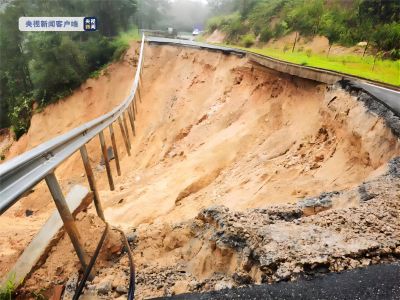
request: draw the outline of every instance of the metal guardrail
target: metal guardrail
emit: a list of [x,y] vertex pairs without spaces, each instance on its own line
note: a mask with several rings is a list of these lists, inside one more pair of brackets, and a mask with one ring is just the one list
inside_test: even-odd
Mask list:
[[20,197],[44,179],[47,184],[64,224],[64,227],[70,238],[84,270],[88,266],[89,260],[80,240],[78,231],[54,172],[56,168],[73,154],[79,150],[81,155],[89,184],[93,194],[93,199],[98,216],[105,221],[104,215],[87,151],[86,144],[98,135],[106,168],[110,189],[115,190],[103,131],[108,127],[110,132],[112,146],[118,175],[121,175],[119,159],[114,132],[113,123],[118,122],[129,157],[131,148],[127,119],[129,119],[132,135],[135,136],[135,116],[137,112],[137,98],[141,101],[140,89],[144,59],[144,50],[145,38],[143,34],[140,48],[140,52],[135,76],[128,97],[113,110],[62,135],[42,144],[35,148],[23,154],[0,165],[0,215],[18,201]]

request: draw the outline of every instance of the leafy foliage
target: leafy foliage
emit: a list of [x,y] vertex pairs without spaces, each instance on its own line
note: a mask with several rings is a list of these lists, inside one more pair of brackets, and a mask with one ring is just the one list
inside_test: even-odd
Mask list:
[[163,0],[138,0],[139,18],[139,23],[141,28],[151,29],[155,29],[159,22],[162,21],[164,15],[166,15],[170,5],[169,1]]
[[15,282],[15,275],[13,275],[5,282],[4,286],[0,287],[0,300],[9,300],[13,299],[13,295],[16,287]]
[[[219,29],[227,33],[226,41],[231,43],[241,41],[239,35],[253,34],[260,37],[260,42],[266,42],[272,38],[277,38],[290,32],[297,32],[304,36],[323,35],[329,39],[330,48],[334,42],[346,45],[353,45],[363,41],[367,42],[367,47],[371,45],[376,48],[378,52],[382,52],[383,56],[395,59],[399,59],[400,39],[400,1],[364,0],[351,1],[339,0],[328,1],[320,0],[213,0],[213,5],[216,14],[230,12],[227,16],[220,16],[210,19],[208,26],[209,31]],[[235,16],[234,18],[228,16]]]
[[[7,5],[4,11],[0,15],[0,97],[2,101],[0,105],[0,128],[11,126],[15,132],[17,139],[28,130],[31,116],[33,103],[36,102],[42,107],[69,94],[97,70],[111,61],[120,58],[126,51],[129,45],[118,33],[127,29],[131,26],[137,6],[136,0],[70,0],[66,1],[42,0],[29,1],[15,0]],[[45,15],[67,16],[76,15],[95,15],[99,21],[99,32],[20,32],[15,22],[22,15],[38,16]]]
[[267,27],[263,29],[260,34],[260,41],[264,42],[268,42],[274,35],[274,33],[269,29],[271,28]]
[[246,47],[244,48],[248,48],[252,46],[255,42],[255,38],[254,36],[250,34],[245,34],[247,35],[242,36],[241,41],[242,46]]

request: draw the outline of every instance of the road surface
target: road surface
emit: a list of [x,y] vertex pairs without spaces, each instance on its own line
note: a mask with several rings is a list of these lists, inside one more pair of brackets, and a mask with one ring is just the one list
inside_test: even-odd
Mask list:
[[254,285],[237,289],[228,289],[200,294],[184,294],[171,297],[155,298],[159,300],[163,299],[176,300],[218,300],[243,299],[247,300],[254,299],[277,300],[291,299],[336,300],[348,300],[352,299],[369,300],[396,300],[400,299],[400,263],[388,265],[384,264],[355,269],[338,273],[332,273],[313,278],[312,280],[299,280],[295,282],[284,282],[270,285],[266,284],[262,285]]

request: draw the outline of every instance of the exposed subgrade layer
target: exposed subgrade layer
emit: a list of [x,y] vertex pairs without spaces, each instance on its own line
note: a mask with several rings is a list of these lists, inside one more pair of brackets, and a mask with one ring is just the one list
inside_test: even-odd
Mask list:
[[[392,107],[385,103],[388,101],[379,97],[379,94],[375,94],[366,90],[366,85],[365,85],[348,80],[342,80],[337,83],[348,92],[356,96],[358,100],[363,102],[366,107],[372,112],[383,118],[386,122],[387,126],[392,129],[393,133],[398,137],[400,137],[400,92],[393,92],[389,94],[390,100],[391,98]],[[399,93],[396,98],[395,93]],[[393,108],[398,107],[397,111]],[[397,102],[396,106],[393,104]]]

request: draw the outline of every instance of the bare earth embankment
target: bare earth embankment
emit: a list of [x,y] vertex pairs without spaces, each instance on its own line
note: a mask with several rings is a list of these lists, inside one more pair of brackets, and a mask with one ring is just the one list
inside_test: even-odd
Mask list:
[[[125,229],[131,243],[137,270],[137,299],[193,291],[204,291],[255,283],[294,280],[300,276],[359,267],[398,259],[400,254],[400,164],[399,121],[382,107],[372,105],[368,98],[325,85],[275,72],[250,63],[247,59],[211,52],[167,46],[147,46],[145,56],[143,100],[139,107],[131,158],[125,155],[121,137],[117,137],[122,157],[123,176],[115,177],[116,191],[110,192],[100,163],[98,140],[90,144],[90,154],[99,179],[100,194],[108,223]],[[17,235],[10,234],[12,225],[1,226],[3,251],[0,257],[10,264],[16,259],[16,254],[37,230],[53,207],[44,185],[40,186],[5,216],[22,228]],[[67,282],[67,293],[73,290],[79,265],[68,239],[66,235],[53,249],[45,263],[27,280],[24,288],[27,292]],[[99,275],[88,287],[88,292],[108,299],[125,294],[128,283],[128,260],[114,233],[98,265]],[[100,77],[100,86],[109,92],[98,92],[94,87],[92,93],[110,96],[99,99],[93,95],[87,97],[94,107],[110,108],[120,102],[127,90],[133,69],[127,61],[113,67],[108,78]],[[94,215],[94,208],[78,216],[80,230],[91,228],[85,246],[92,252],[104,226]],[[75,156],[58,170],[66,191],[70,185],[85,182],[79,156]],[[28,136],[34,136],[42,119],[56,118],[50,111],[35,118]],[[59,118],[69,120],[64,110],[70,106],[68,100],[49,109],[59,109]],[[24,216],[26,208],[35,211],[31,217]],[[83,115],[91,107],[79,109]],[[82,123],[88,119],[76,116]],[[135,54],[132,49],[127,59]],[[114,79],[114,74],[122,76]]]

